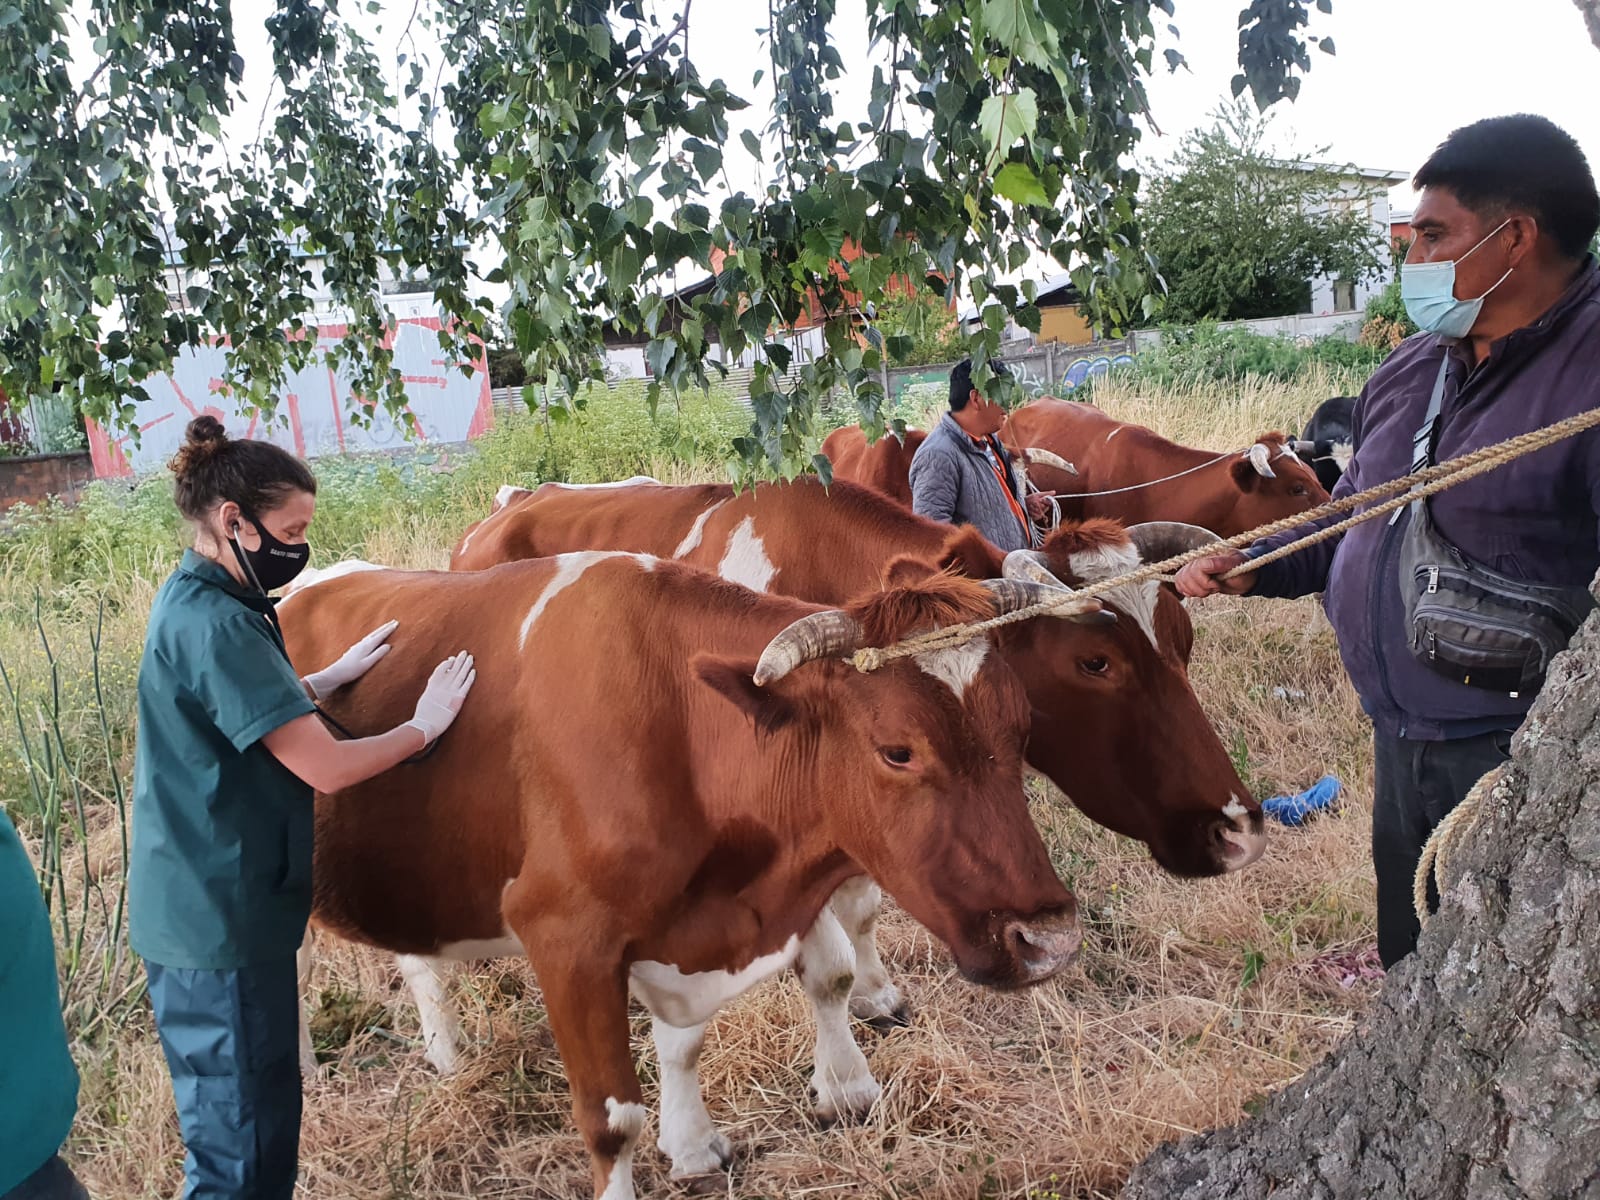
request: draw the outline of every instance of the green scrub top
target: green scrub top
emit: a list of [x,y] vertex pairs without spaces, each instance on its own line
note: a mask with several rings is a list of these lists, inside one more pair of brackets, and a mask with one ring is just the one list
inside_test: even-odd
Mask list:
[[190,550],[154,600],[140,668],[129,897],[129,939],[137,954],[164,967],[208,970],[234,970],[294,954],[302,939],[311,908],[313,790],[274,758],[261,741],[265,735],[314,709],[268,616],[271,601],[234,581],[222,567]]
[[69,1131],[76,1112],[79,1079],[69,1051],[61,1010],[52,932],[35,871],[9,818],[0,810],[0,1015],[0,1195],[9,1192],[56,1154]]

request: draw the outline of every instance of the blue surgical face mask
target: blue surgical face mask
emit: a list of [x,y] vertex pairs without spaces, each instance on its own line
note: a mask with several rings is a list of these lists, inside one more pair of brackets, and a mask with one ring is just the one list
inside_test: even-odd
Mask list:
[[1477,320],[1484,301],[1511,273],[1511,267],[1482,296],[1467,300],[1457,299],[1454,294],[1456,266],[1508,225],[1508,219],[1456,260],[1419,263],[1403,263],[1401,267],[1401,296],[1410,319],[1422,330],[1453,338],[1465,337]]

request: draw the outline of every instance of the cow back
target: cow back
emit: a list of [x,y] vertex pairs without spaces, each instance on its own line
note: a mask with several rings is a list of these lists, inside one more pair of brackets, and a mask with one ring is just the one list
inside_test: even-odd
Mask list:
[[822,453],[829,459],[835,479],[871,488],[909,508],[912,501],[909,473],[912,460],[927,435],[924,430],[908,429],[903,441],[890,432],[869,445],[865,433],[859,425],[841,427],[829,435],[822,445]]

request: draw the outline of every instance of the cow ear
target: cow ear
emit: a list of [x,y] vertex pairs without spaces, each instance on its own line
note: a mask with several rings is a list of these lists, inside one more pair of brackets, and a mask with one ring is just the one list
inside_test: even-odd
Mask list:
[[1262,479],[1250,460],[1246,458],[1240,458],[1231,464],[1230,473],[1236,485],[1242,493],[1250,493],[1254,491]]
[[770,688],[756,685],[753,677],[757,665],[754,661],[730,659],[702,654],[692,659],[691,666],[700,680],[716,691],[751,718],[758,730],[771,733],[788,723],[795,715],[791,701]]
[[962,525],[948,536],[940,551],[938,566],[975,580],[999,578],[1003,575],[1004,555],[971,525]]
[[882,577],[882,589],[886,590],[894,588],[910,586],[923,581],[938,573],[938,566],[914,555],[900,555],[891,560],[884,570]]

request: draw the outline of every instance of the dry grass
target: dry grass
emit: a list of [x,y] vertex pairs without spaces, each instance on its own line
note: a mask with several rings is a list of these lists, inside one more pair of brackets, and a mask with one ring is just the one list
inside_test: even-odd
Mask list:
[[[805,1106],[813,1026],[792,975],[757,989],[714,1022],[702,1069],[711,1110],[745,1151],[730,1190],[743,1197],[1084,1197],[1113,1195],[1129,1167],[1161,1139],[1236,1119],[1262,1095],[1299,1075],[1353,1025],[1376,987],[1364,979],[1342,987],[1340,966],[1370,943],[1373,919],[1369,857],[1370,757],[1367,727],[1339,665],[1331,633],[1314,604],[1215,600],[1196,605],[1195,685],[1248,783],[1261,795],[1305,787],[1327,770],[1347,782],[1347,805],[1299,830],[1274,829],[1265,859],[1239,877],[1185,882],[1161,874],[1139,847],[1089,824],[1055,794],[1033,796],[1034,813],[1059,869],[1080,897],[1087,933],[1080,964],[1062,978],[1020,995],[980,991],[957,978],[943,949],[898,910],[887,912],[880,937],[885,959],[916,1007],[913,1026],[887,1036],[858,1032],[885,1095],[866,1125],[820,1132]],[[312,1197],[587,1197],[588,1161],[567,1114],[566,1088],[534,983],[523,965],[504,962],[460,973],[454,988],[471,1045],[463,1073],[441,1081],[422,1059],[414,1010],[387,957],[325,940],[313,984],[320,1004],[313,1024],[329,1077],[307,1091],[301,1194]],[[85,1084],[71,1154],[96,1197],[169,1197],[178,1188],[181,1153],[167,1082],[147,1011],[107,1036],[76,1046]],[[1315,403],[1282,387],[1256,388],[1223,404],[1149,405],[1106,386],[1097,399],[1112,411],[1199,446],[1237,444]],[[440,566],[456,532],[423,525],[372,543],[373,559]],[[668,1195],[667,1161],[653,1149],[653,1127],[636,1166],[641,1195]],[[656,1072],[642,1017],[635,1021],[635,1056],[650,1100]]]

